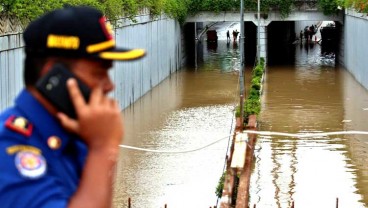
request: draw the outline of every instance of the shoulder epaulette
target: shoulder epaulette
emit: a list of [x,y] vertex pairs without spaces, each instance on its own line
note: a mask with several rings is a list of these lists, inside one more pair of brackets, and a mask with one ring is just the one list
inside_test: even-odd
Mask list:
[[26,119],[24,117],[18,116],[13,116],[15,115],[11,116],[6,120],[5,126],[9,129],[28,137],[31,135],[33,129],[33,125]]

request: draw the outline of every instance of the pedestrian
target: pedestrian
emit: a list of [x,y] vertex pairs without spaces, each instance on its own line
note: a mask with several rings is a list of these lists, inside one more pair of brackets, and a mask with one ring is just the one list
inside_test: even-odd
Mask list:
[[231,41],[230,36],[229,30],[228,29],[226,35],[227,33],[227,41]]
[[303,39],[303,30],[301,30],[300,33],[300,41],[304,40]]
[[310,25],[310,28],[309,32],[310,38],[309,38],[312,42],[313,40],[313,36],[315,33],[315,28],[313,24],[311,27]]
[[233,32],[233,41],[236,42],[237,38],[239,32],[238,32],[236,28]]
[[[111,207],[114,175],[120,144],[123,136],[123,127],[121,110],[116,100],[106,95],[115,88],[108,74],[114,60],[133,60],[144,56],[145,52],[141,49],[120,49],[116,47],[111,28],[101,12],[91,7],[70,6],[49,12],[29,24],[23,34],[25,46],[24,78],[25,87],[16,98],[14,106],[9,108],[0,114],[0,200],[2,208],[15,207],[37,208],[42,207]],[[40,84],[56,67],[76,77],[67,81],[66,88],[62,88],[60,74],[49,79],[45,89],[50,90],[59,89],[70,94],[65,99],[62,93],[53,97],[59,98],[60,106],[55,104],[49,96],[53,95],[42,94]],[[85,100],[78,86],[76,78],[90,89],[89,99]],[[75,117],[62,107],[65,100],[70,100],[75,113]]]

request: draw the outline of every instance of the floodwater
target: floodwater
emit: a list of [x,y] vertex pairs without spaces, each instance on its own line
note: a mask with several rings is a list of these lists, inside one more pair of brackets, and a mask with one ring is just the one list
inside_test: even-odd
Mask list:
[[153,208],[163,207],[166,203],[168,207],[183,208],[209,207],[215,205],[217,200],[215,192],[218,181],[223,172],[228,143],[234,127],[234,115],[233,110],[238,100],[238,73],[232,69],[239,66],[239,52],[238,48],[229,47],[225,44],[217,46],[219,53],[204,46],[202,57],[207,62],[199,65],[199,69],[190,68],[184,69],[172,75],[139,100],[132,106],[124,110],[125,130],[125,136],[124,145],[163,151],[173,151],[178,152],[197,149],[218,141],[214,144],[201,150],[184,153],[159,153],[122,149],[117,169],[117,177],[114,201],[114,207],[127,207],[128,198],[131,198],[132,207]]
[[[153,208],[163,207],[186,208],[198,208],[214,206],[217,200],[215,193],[218,180],[223,171],[229,136],[234,128],[233,110],[238,101],[239,90],[238,81],[239,59],[239,49],[237,45],[227,44],[225,40],[219,40],[217,47],[209,46],[204,42],[200,54],[201,61],[196,69],[190,68],[184,69],[171,76],[130,107],[124,110],[125,128],[125,138],[123,144],[162,152],[149,152],[122,148],[117,168],[117,179],[115,184],[114,207],[127,207],[129,197],[132,202],[132,207]],[[368,206],[368,136],[356,135],[340,135],[304,139],[276,136],[259,137],[256,145],[255,158],[251,181],[251,206],[274,208],[278,207],[287,208],[294,202],[296,207],[320,208],[335,207],[337,197],[340,207],[359,208]],[[335,66],[331,60],[321,57],[321,49],[319,45],[297,45],[295,49],[295,64],[291,66],[268,66],[262,98],[262,111],[258,119],[259,130],[293,133],[327,132],[349,130],[368,131],[368,92],[345,70]],[[218,142],[197,151],[187,152],[182,151],[198,149],[214,142]],[[248,84],[251,69],[247,68],[245,76]],[[225,30],[219,32],[220,39],[226,39]],[[228,28],[235,26],[229,23]]]
[[[255,154],[255,164],[251,181],[251,204],[256,204],[260,207],[290,207],[294,200],[295,207],[336,207],[336,200],[338,199],[340,207],[351,207],[355,208],[368,206],[368,172],[367,165],[368,136],[348,135],[336,135],[301,139],[277,136],[263,136],[258,138]],[[368,93],[346,70],[334,66],[331,60],[320,56],[321,47],[317,44],[312,46],[297,46],[295,51],[296,62],[294,66],[268,66],[262,99],[262,109],[259,126],[261,131],[267,131],[293,133],[305,133],[347,131],[355,130],[360,131],[367,131],[368,108]]]

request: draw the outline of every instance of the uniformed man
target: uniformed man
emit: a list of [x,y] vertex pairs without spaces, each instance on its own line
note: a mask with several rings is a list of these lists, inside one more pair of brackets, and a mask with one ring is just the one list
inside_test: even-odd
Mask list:
[[[123,136],[123,126],[120,108],[114,99],[107,97],[107,93],[113,90],[114,86],[108,74],[108,70],[112,65],[112,60],[128,60],[137,59],[144,56],[144,50],[138,49],[129,50],[116,48],[111,28],[106,22],[105,17],[97,10],[87,7],[68,7],[50,12],[30,23],[23,34],[25,45],[25,64],[24,71],[25,89],[21,91],[15,101],[15,105],[2,113],[0,119],[0,207],[4,208],[79,207],[110,207],[111,203],[114,168],[118,154],[118,147]],[[68,91],[76,113],[76,117],[71,117],[62,112],[39,92],[35,86],[37,82],[49,72],[56,64],[62,64],[91,89],[89,100],[85,100],[81,94],[75,79],[69,79],[67,83]]]

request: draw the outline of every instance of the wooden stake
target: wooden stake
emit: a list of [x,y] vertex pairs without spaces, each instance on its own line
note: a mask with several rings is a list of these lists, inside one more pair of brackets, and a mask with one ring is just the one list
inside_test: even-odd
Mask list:
[[340,199],[336,198],[336,208],[338,208],[339,204],[339,200]]

